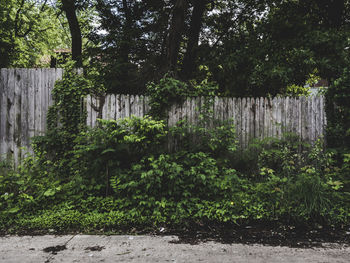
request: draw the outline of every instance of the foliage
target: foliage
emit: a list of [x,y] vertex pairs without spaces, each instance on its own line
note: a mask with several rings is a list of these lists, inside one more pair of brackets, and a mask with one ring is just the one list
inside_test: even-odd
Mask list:
[[196,97],[202,96],[207,97],[205,103],[204,107],[210,107],[210,102],[212,102],[210,96],[212,97],[216,94],[217,90],[217,86],[213,83],[208,81],[208,76],[198,84],[194,81],[189,84],[186,83],[165,75],[159,82],[158,85],[152,82],[147,85],[147,94],[149,98],[149,104],[151,109],[149,114],[153,117],[163,119],[168,117],[166,114],[173,104],[179,104],[183,103],[186,98],[191,97]]
[[[335,225],[349,223],[350,209],[347,201],[350,195],[348,175],[350,170],[349,156],[345,154],[342,166],[337,166],[334,153],[325,150],[321,141],[313,146],[300,142],[299,137],[288,135],[281,140],[273,139],[255,143],[246,153],[235,148],[235,144],[221,141],[231,132],[230,125],[198,134],[208,141],[194,149],[185,145],[174,150],[168,140],[168,131],[163,121],[156,121],[150,117],[134,118],[115,121],[101,120],[101,125],[78,134],[68,160],[60,162],[68,165],[71,177],[62,176],[62,171],[57,169],[57,163],[45,159],[45,155],[30,157],[21,166],[18,171],[13,171],[4,164],[1,168],[0,184],[2,211],[0,218],[0,225],[11,231],[25,230],[88,231],[117,231],[131,226],[144,228],[168,225],[174,227],[201,222],[229,222],[239,224],[252,223],[258,221],[278,221],[288,224],[308,224]],[[245,171],[236,160],[239,155],[251,157],[253,152],[255,157],[246,160],[252,168]],[[210,138],[217,138],[224,131],[222,139],[214,140]],[[187,133],[196,137],[196,130]],[[171,133],[181,133],[185,130],[178,130]]]
[[[120,171],[124,169],[130,169],[131,166],[141,160],[141,158],[150,153],[155,153],[160,152],[164,144],[167,133],[164,122],[154,120],[147,116],[143,118],[124,119],[117,121],[113,121],[100,120],[100,126],[90,130],[80,133],[75,141],[76,145],[74,149],[74,158],[71,163],[75,171],[75,173],[82,177],[82,180],[86,180],[85,184],[91,186],[90,192],[96,189],[98,193],[108,193],[109,183],[109,179],[112,173]],[[84,191],[84,184],[80,187]]]
[[62,80],[57,81],[52,92],[52,96],[54,103],[49,109],[47,117],[48,130],[44,136],[38,136],[33,139],[33,148],[36,155],[39,156],[41,161],[46,162],[46,160],[52,161],[61,172],[67,176],[69,175],[67,163],[69,160],[72,153],[71,152],[74,146],[74,141],[77,135],[86,125],[86,114],[83,107],[83,98],[92,88],[93,84],[93,80],[88,77],[84,77],[84,75],[76,69],[73,68],[73,63],[69,62],[65,68]]
[[326,101],[327,125],[327,141],[330,147],[337,147],[350,149],[350,110],[349,103],[350,97],[349,93],[350,89],[350,84],[349,69],[345,68],[342,75],[337,79],[333,83],[326,93]]
[[54,49],[63,48],[67,48],[69,40],[66,34],[66,28],[62,27],[62,23],[57,16],[55,9],[51,6],[34,1],[21,1],[8,0],[0,2],[0,57],[2,58],[0,62],[0,67],[21,67],[48,66],[50,55],[54,55]]

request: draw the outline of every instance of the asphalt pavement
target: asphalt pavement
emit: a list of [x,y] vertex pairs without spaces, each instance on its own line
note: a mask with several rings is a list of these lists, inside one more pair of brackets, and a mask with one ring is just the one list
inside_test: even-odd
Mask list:
[[344,244],[324,243],[323,247],[302,249],[303,248],[276,247],[260,245],[226,244],[211,241],[209,242],[201,242],[195,245],[179,243],[179,239],[175,236],[139,236],[117,235],[108,236],[102,235],[67,235],[61,236],[46,235],[42,236],[6,236],[0,237],[0,262],[8,263],[17,262],[24,263],[29,262],[37,263],[72,262],[104,262],[265,262],[272,263],[276,262],[287,263],[299,262],[316,263],[334,262],[345,263],[350,263],[350,248]]

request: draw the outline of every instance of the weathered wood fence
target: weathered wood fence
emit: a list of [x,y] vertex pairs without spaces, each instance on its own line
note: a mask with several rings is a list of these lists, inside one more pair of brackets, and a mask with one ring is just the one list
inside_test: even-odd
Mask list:
[[[308,97],[292,98],[288,97],[262,98],[237,98],[215,97],[212,110],[215,119],[224,120],[232,120],[236,128],[237,136],[240,144],[244,149],[253,138],[279,137],[284,133],[289,132],[298,134],[306,141],[313,142],[318,138],[323,135],[326,122],[323,96]],[[103,106],[99,105],[101,101],[91,96],[87,96],[87,110],[88,114],[87,123],[90,126],[95,126],[97,118],[108,119],[118,119],[132,116],[133,115],[141,117],[145,115],[149,109],[147,97],[135,95],[110,95],[105,96]],[[194,124],[198,122],[205,98],[198,98],[188,98],[182,105],[173,105],[169,112],[168,125],[173,126],[179,121],[187,119],[190,123]]]
[[[30,148],[30,140],[33,136],[45,134],[47,110],[52,103],[51,92],[57,79],[62,78],[63,69],[1,69],[0,74],[0,158],[11,158],[17,163],[26,152],[21,147]],[[326,122],[323,96],[318,97],[284,98],[214,98],[213,110],[214,117],[221,120],[232,119],[236,127],[237,135],[241,146],[246,147],[252,138],[279,137],[284,132],[293,132],[298,134],[305,140],[312,142],[324,134],[324,129]],[[107,95],[102,101],[91,96],[86,97],[86,104],[88,115],[87,122],[88,126],[95,126],[97,118],[110,119],[117,119],[133,116],[144,116],[149,111],[148,98],[143,96],[123,95]],[[173,105],[169,112],[168,125],[175,125],[177,121],[186,119],[192,123],[197,123],[202,107],[204,98],[189,98],[181,105]],[[103,105],[98,104],[104,101]]]
[[0,74],[0,158],[6,158],[13,159],[15,163],[28,151],[21,148],[25,147],[30,150],[30,137],[44,134],[46,127],[46,117],[48,108],[52,103],[51,94],[55,81],[62,77],[63,69],[1,69]]

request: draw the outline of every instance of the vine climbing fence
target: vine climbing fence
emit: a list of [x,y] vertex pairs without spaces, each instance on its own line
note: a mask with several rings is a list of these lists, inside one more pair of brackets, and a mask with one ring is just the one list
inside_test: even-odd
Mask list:
[[[235,126],[239,143],[242,148],[246,147],[253,138],[279,137],[285,132],[292,132],[300,135],[305,141],[313,142],[325,133],[326,119],[323,96],[293,98],[287,97],[265,98],[233,98],[217,97],[213,98],[212,110],[214,118],[222,120],[231,120]],[[54,86],[55,81],[62,78],[63,69],[1,69],[0,76],[0,157],[11,159],[16,163],[30,150],[30,141],[33,136],[42,135],[46,132],[46,118],[48,109],[52,102],[51,92]],[[147,97],[140,95],[129,95],[109,94],[101,99],[93,96],[87,96],[84,103],[88,114],[87,119],[87,124],[92,127],[96,125],[97,118],[108,119],[118,119],[133,116],[145,116],[150,109]],[[174,125],[179,121],[187,119],[190,123],[194,124],[199,120],[199,116],[204,104],[204,98],[197,97],[195,98],[187,98],[183,103],[172,105],[169,110],[168,125]]]

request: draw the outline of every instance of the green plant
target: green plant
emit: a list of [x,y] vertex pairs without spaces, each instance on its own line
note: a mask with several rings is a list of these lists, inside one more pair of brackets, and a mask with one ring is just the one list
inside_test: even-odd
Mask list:
[[188,84],[179,80],[170,77],[166,75],[156,84],[152,82],[147,85],[147,90],[146,94],[150,98],[149,103],[151,108],[149,114],[157,119],[167,119],[167,110],[169,110],[172,105],[177,103],[180,104],[188,97],[201,96],[214,96],[218,89],[217,85],[208,81],[208,79],[205,79],[199,84],[193,81]]
[[65,66],[63,76],[61,80],[56,81],[55,86],[52,92],[52,98],[54,103],[49,109],[47,117],[47,130],[45,136],[38,136],[33,138],[32,146],[36,155],[41,162],[52,161],[52,165],[61,176],[69,177],[70,173],[70,168],[69,163],[72,156],[72,151],[74,147],[74,142],[76,137],[80,131],[85,129],[86,125],[86,114],[83,105],[83,99],[94,86],[94,80],[92,76],[84,77],[82,71],[74,68],[74,62],[68,62]]
[[117,121],[111,120],[99,120],[100,125],[92,129],[80,133],[75,141],[74,156],[71,162],[72,167],[76,174],[86,180],[86,184],[92,186],[101,193],[102,189],[108,194],[108,183],[111,173],[115,170],[128,169],[146,155],[160,152],[164,146],[167,133],[165,126],[164,121],[157,121],[148,116],[141,118],[135,117],[123,119]]
[[326,103],[327,125],[327,142],[329,146],[347,151],[350,147],[350,108],[349,103],[350,97],[349,93],[350,89],[350,78],[349,76],[350,72],[348,68],[345,68],[341,76],[332,83],[326,93]]

